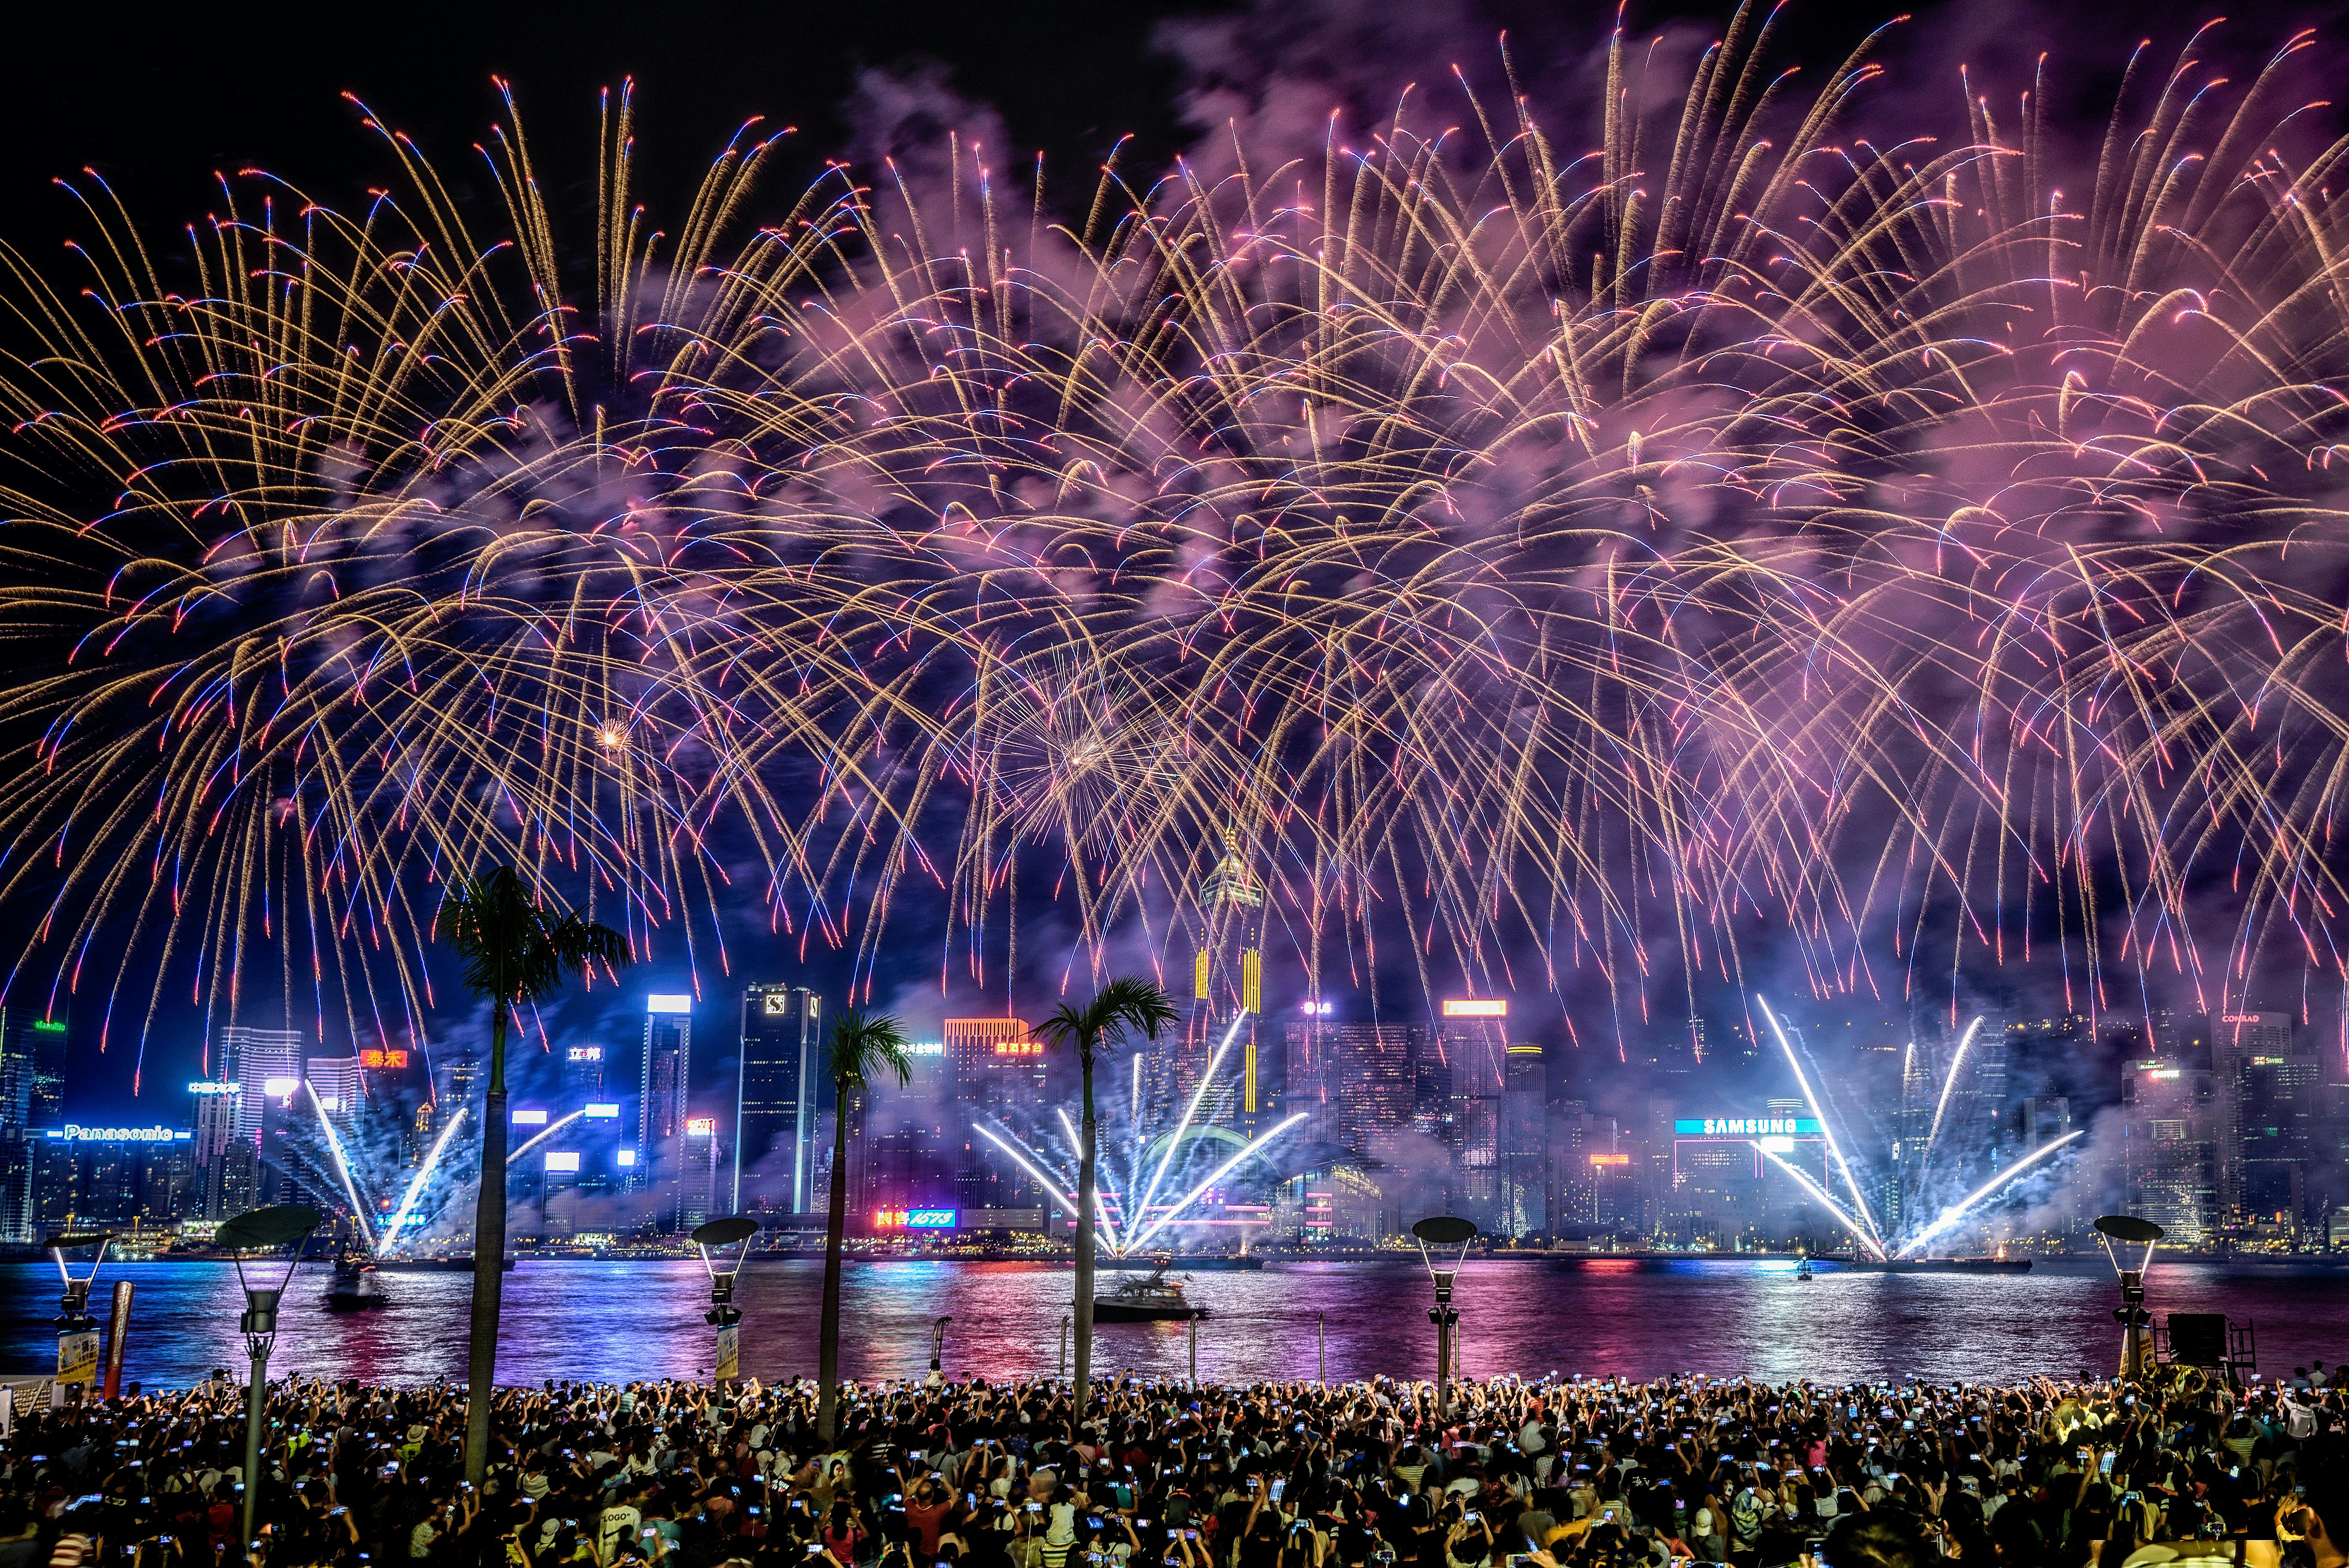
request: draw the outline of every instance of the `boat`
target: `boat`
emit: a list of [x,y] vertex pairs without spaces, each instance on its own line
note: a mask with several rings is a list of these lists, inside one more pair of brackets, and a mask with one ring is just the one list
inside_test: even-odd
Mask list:
[[337,1253],[334,1262],[334,1275],[324,1296],[324,1304],[329,1312],[350,1312],[379,1310],[389,1305],[389,1299],[374,1278],[375,1269],[371,1261],[364,1261],[346,1249]]
[[1095,1322],[1145,1322],[1194,1319],[1207,1316],[1207,1309],[1186,1299],[1184,1284],[1163,1277],[1169,1260],[1162,1259],[1148,1277],[1123,1281],[1113,1292],[1093,1297]]
[[1815,1276],[1815,1272],[1810,1259],[1806,1255],[1798,1264],[1793,1276],[1798,1280],[1812,1280]]
[[1856,1259],[1846,1264],[1847,1272],[1899,1274],[2015,1274],[2030,1272],[2033,1260],[2028,1255],[2011,1258],[1991,1256],[1890,1259],[1887,1260]]
[[[437,1272],[471,1274],[475,1268],[474,1260],[471,1255],[445,1257],[381,1258],[372,1265],[381,1272]],[[501,1272],[511,1272],[517,1265],[514,1256],[507,1255],[502,1260]]]

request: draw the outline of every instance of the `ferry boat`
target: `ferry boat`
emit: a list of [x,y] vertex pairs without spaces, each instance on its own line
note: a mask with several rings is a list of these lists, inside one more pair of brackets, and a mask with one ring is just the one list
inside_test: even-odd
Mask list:
[[1094,1296],[1095,1322],[1141,1322],[1183,1320],[1207,1316],[1206,1309],[1186,1299],[1184,1284],[1163,1277],[1168,1262],[1162,1260],[1147,1278],[1125,1280],[1113,1292]]
[[324,1296],[324,1304],[330,1312],[349,1312],[378,1310],[389,1305],[389,1299],[374,1278],[375,1269],[372,1262],[364,1262],[346,1249],[336,1254],[333,1277]]

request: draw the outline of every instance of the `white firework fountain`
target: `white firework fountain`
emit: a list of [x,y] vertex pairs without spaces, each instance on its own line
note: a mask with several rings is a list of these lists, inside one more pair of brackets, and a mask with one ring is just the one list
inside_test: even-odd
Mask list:
[[[1196,1140],[1188,1139],[1247,1015],[1240,1016],[1226,1032],[1171,1131],[1154,1129],[1144,1113],[1141,1057],[1133,1058],[1133,1087],[1122,1127],[1114,1116],[1101,1119],[1102,1179],[1095,1229],[1099,1250],[1116,1260],[1169,1248],[1171,1229],[1209,1222],[1198,1204],[1249,1161],[1262,1160],[1274,1144],[1307,1117],[1294,1113],[1214,1165],[1204,1177],[1191,1181]],[[1081,1144],[1079,1131],[1065,1109],[1056,1109],[1053,1115],[1063,1141],[1059,1151],[1049,1155],[1009,1127],[974,1123],[974,1129],[1009,1157],[1072,1215],[1078,1208],[1074,1194]]]
[[[1868,1261],[1894,1264],[1924,1258],[1922,1249],[1941,1237],[2083,1134],[2075,1130],[2033,1148],[1922,1223],[1887,1234],[1867,1200],[1863,1183],[1846,1154],[1833,1119],[1814,1088],[1796,1051],[1765,1001],[1756,996],[1757,1005],[1792,1070],[1804,1099],[1819,1125],[1827,1158],[1828,1179],[1823,1187],[1757,1140],[1755,1151],[1792,1180],[1847,1232]],[[1933,1115],[1913,1172],[1904,1184],[1903,1210],[1921,1209],[1939,1149],[1951,1092],[1982,1020],[1979,1016],[1968,1025],[1949,1064],[1936,1097]],[[1831,1191],[1837,1177],[1849,1198],[1847,1205]]]

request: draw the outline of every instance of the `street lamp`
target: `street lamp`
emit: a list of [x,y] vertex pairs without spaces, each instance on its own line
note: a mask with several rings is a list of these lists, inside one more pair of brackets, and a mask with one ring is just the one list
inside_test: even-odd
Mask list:
[[[57,1336],[57,1383],[58,1388],[96,1383],[99,1357],[98,1325],[88,1309],[90,1289],[111,1237],[111,1233],[63,1233],[48,1238],[47,1245],[58,1267],[64,1288],[58,1315],[55,1321]],[[77,1280],[63,1254],[66,1250],[96,1247],[86,1274]]]
[[[740,1215],[706,1222],[689,1233],[711,1282],[711,1305],[704,1319],[718,1329],[713,1381],[721,1387],[740,1377],[739,1343],[740,1311],[732,1305],[736,1277],[747,1257],[749,1243],[761,1229],[759,1222],[747,1216]],[[730,1265],[722,1256],[713,1257],[712,1249],[722,1250],[740,1244]]]
[[[1428,1314],[1437,1331],[1436,1418],[1439,1430],[1447,1425],[1453,1335],[1459,1316],[1452,1305],[1453,1291],[1467,1249],[1478,1237],[1478,1227],[1471,1221],[1451,1216],[1433,1216],[1416,1222],[1412,1228],[1433,1284],[1436,1304]],[[1456,1245],[1459,1250],[1447,1267],[1441,1254],[1444,1249]]]
[[[2095,1220],[2094,1227],[2104,1238],[2103,1244],[2119,1279],[2123,1305],[2113,1315],[2125,1328],[2118,1376],[2125,1379],[2144,1377],[2149,1358],[2151,1317],[2144,1306],[2146,1293],[2144,1280],[2156,1247],[2166,1233],[2162,1226],[2133,1215],[2106,1215]],[[2143,1244],[2145,1250],[2134,1269],[2125,1267],[2113,1249],[2115,1241],[2127,1245]]]
[[[279,1302],[300,1262],[304,1245],[323,1217],[316,1209],[301,1205],[283,1205],[248,1211],[223,1222],[215,1233],[215,1244],[231,1253],[248,1305],[240,1320],[251,1363],[243,1466],[243,1540],[249,1544],[254,1538],[258,1496],[262,1425],[268,1360],[275,1336]],[[274,1286],[254,1284],[245,1278],[243,1253],[269,1252],[286,1245],[292,1248],[285,1274]]]

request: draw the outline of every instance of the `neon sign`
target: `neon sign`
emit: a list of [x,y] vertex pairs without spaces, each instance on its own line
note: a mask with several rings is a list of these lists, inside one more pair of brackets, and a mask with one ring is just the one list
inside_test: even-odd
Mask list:
[[361,1068],[378,1069],[404,1069],[409,1066],[409,1053],[405,1049],[367,1049],[359,1053]]
[[1683,1137],[1752,1139],[1756,1138],[1815,1138],[1821,1135],[1820,1123],[1815,1119],[1785,1117],[1683,1119],[1673,1121],[1674,1135]]
[[1448,1018],[1499,1018],[1507,1016],[1508,1004],[1505,999],[1446,999],[1442,1004],[1442,1016]]
[[873,1223],[876,1229],[952,1229],[956,1225],[958,1211],[952,1209],[913,1209],[909,1210],[884,1210],[875,1212]]

